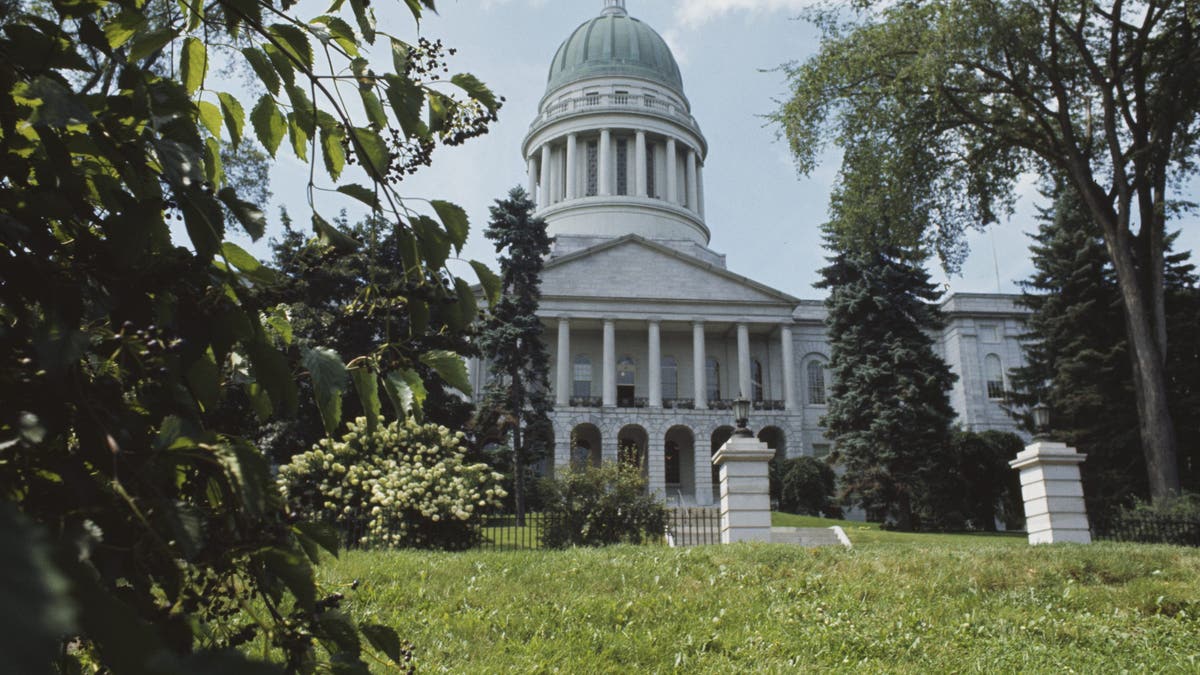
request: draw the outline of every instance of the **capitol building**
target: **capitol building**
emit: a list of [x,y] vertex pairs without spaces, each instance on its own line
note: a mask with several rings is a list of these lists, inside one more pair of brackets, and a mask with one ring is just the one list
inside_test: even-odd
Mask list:
[[[714,472],[710,457],[734,431],[730,401],[742,394],[753,403],[750,426],[780,456],[825,456],[832,446],[820,424],[830,389],[825,311],[822,301],[796,298],[727,268],[724,255],[709,247],[714,230],[720,237],[746,236],[746,224],[708,223],[705,218],[707,142],[687,98],[680,69],[663,37],[627,12],[624,0],[605,0],[600,14],[577,27],[552,55],[545,94],[521,148],[528,165],[528,190],[555,243],[544,270],[540,310],[551,362],[554,438],[553,465],[564,466],[574,460],[616,461],[619,448],[636,447],[652,489],[673,505],[706,505],[714,503]],[[959,378],[950,396],[962,428],[1017,430],[1001,406],[1009,369],[1022,365],[1023,310],[1015,305],[1015,296],[954,293],[941,303],[947,324],[934,336],[937,349]],[[476,392],[482,391],[487,368],[472,368]]]

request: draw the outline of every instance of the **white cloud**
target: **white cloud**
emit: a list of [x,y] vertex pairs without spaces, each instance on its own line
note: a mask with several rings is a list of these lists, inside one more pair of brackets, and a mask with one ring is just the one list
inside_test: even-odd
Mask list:
[[713,20],[719,19],[728,14],[739,12],[748,12],[754,14],[784,11],[795,12],[817,5],[819,0],[683,0],[676,11],[676,19],[686,27],[695,28]]

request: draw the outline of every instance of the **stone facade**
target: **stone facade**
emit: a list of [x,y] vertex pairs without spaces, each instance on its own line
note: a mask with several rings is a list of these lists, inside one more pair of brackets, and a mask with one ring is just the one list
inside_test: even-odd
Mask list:
[[[710,249],[703,202],[703,166],[708,148],[681,89],[678,67],[655,32],[627,15],[623,1],[607,1],[602,14],[576,30],[556,55],[549,86],[523,148],[529,169],[529,187],[556,243],[544,273],[540,311],[552,366],[555,451],[547,472],[576,460],[613,461],[622,445],[634,447],[652,488],[671,503],[709,505],[715,502],[712,454],[727,440],[734,426],[728,402],[742,394],[754,402],[751,425],[778,456],[822,456],[831,450],[820,423],[828,393],[829,346],[823,302],[795,298],[725,269],[725,256]],[[960,378],[950,396],[963,428],[1017,430],[1000,406],[1009,369],[1020,365],[1024,312],[1006,295],[953,294],[942,303],[948,325],[933,338],[941,354]],[[488,369],[473,365],[476,392],[485,386]]]

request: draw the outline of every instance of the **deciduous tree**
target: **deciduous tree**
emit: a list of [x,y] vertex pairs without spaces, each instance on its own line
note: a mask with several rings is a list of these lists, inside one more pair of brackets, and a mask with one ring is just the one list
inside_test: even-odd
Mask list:
[[[814,15],[824,34],[819,54],[805,63],[788,67],[793,95],[774,113],[804,174],[812,171],[826,141],[833,140],[846,150],[843,167],[872,168],[882,191],[904,189],[927,206],[892,234],[898,242],[926,241],[936,247],[949,269],[955,269],[965,253],[963,232],[993,223],[1011,207],[1017,177],[1030,171],[1063,176],[1079,193],[1087,211],[1100,228],[1118,282],[1135,375],[1134,392],[1151,493],[1157,501],[1179,491],[1178,444],[1170,410],[1166,368],[1168,346],[1165,286],[1166,223],[1176,205],[1171,200],[1173,182],[1192,174],[1200,135],[1200,13],[1193,1],[1119,0],[1099,3],[1081,0],[934,0],[929,2],[865,3],[862,13],[848,21],[835,12]],[[840,224],[851,229],[872,220],[870,203],[862,207],[864,218]]]

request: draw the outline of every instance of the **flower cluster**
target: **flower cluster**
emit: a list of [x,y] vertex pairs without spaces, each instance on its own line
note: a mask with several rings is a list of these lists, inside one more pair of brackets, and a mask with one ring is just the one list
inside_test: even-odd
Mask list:
[[492,472],[486,464],[466,464],[462,433],[431,424],[420,424],[411,420],[379,426],[372,434],[367,431],[365,417],[351,423],[341,440],[322,439],[310,451],[297,455],[279,470],[279,485],[291,505],[303,517],[333,524],[349,535],[352,544],[405,547],[462,548],[473,543],[484,509],[499,506],[506,493],[499,485],[502,476]]

